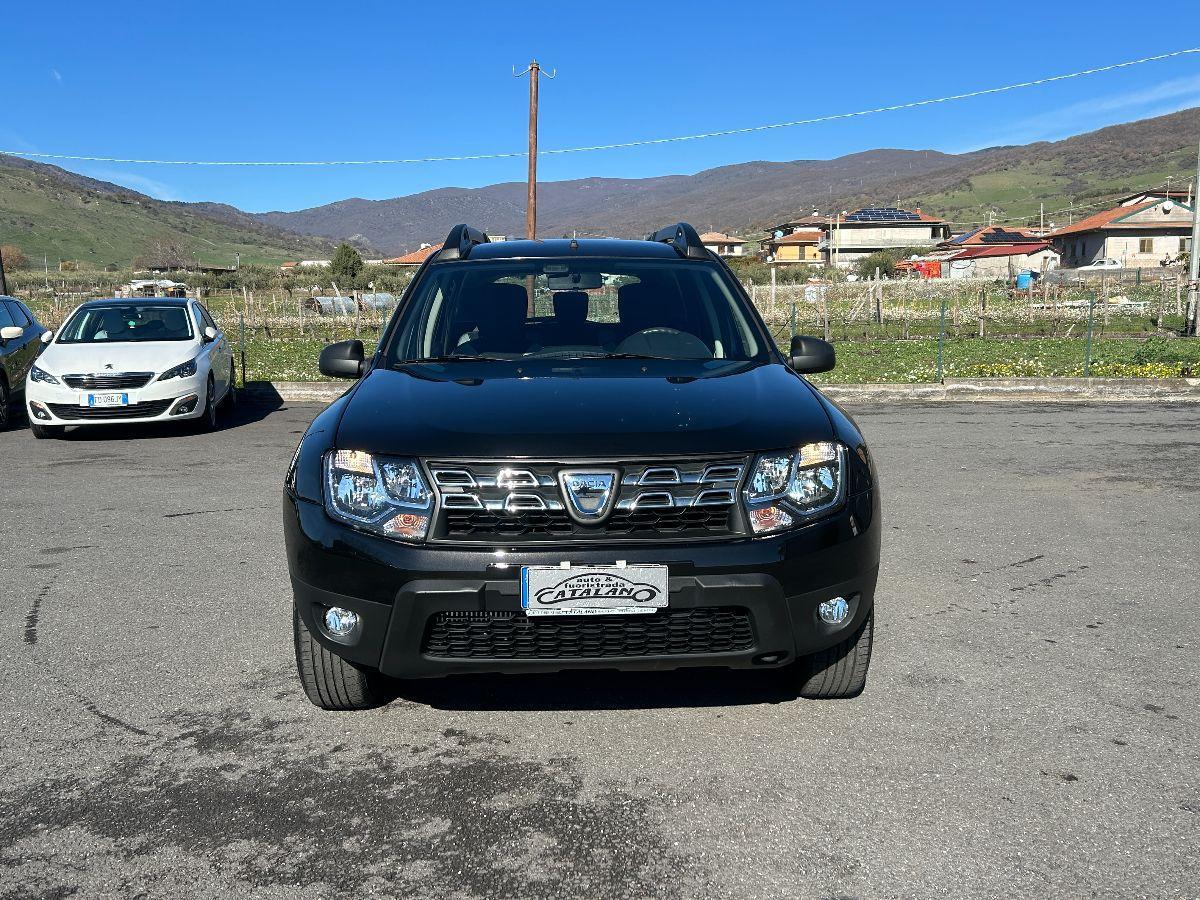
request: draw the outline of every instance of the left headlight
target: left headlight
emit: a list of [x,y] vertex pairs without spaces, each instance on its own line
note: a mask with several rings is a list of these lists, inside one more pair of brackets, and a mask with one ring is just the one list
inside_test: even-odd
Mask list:
[[811,519],[838,506],[844,500],[845,482],[845,448],[837,442],[817,442],[804,445],[795,451],[763,454],[757,458],[743,492],[753,534],[762,534],[779,531]]
[[158,377],[157,381],[163,381],[175,378],[195,376],[197,369],[196,360],[192,359],[180,364],[165,371]]
[[415,459],[376,456],[362,451],[336,450],[325,455],[326,492],[325,505],[330,517],[390,538],[408,541],[421,541],[427,536],[433,497]]
[[60,384],[59,380],[54,376],[50,374],[36,365],[33,365],[30,370],[29,375],[30,380],[37,382],[42,382],[48,384]]

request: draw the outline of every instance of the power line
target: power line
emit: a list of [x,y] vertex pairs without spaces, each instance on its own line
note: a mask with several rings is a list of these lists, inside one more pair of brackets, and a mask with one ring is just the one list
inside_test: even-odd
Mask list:
[[[994,87],[940,97],[899,103],[850,112],[831,114],[786,122],[713,131],[697,134],[574,147],[540,150],[537,154],[543,156],[625,149],[754,133],[821,123],[910,109],[1008,92],[1117,70],[1154,62],[1200,53],[1199,47],[1168,52],[1133,60]],[[388,159],[342,160],[247,161],[142,159],[76,154],[61,154],[5,150],[0,153],[24,158],[120,164],[229,167],[302,167],[396,165],[505,159],[529,156],[523,151]]]

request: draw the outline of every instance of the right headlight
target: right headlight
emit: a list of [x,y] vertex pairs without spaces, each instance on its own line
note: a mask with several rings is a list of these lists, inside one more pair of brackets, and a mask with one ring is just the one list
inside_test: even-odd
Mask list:
[[57,385],[61,382],[57,378],[34,364],[29,371],[29,377],[31,381]]
[[325,455],[326,492],[325,503],[327,512],[333,518],[389,538],[413,542],[423,540],[428,532],[432,502],[432,496],[416,460],[407,458],[379,457],[362,451],[336,450]]
[[752,532],[757,535],[782,530],[800,522],[806,521],[839,505],[845,496],[845,448],[837,442],[817,442],[804,445],[794,451],[762,454],[756,458],[743,492]]

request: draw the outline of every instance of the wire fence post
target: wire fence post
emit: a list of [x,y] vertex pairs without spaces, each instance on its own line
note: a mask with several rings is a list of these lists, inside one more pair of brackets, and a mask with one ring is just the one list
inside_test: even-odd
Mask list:
[[1089,379],[1092,353],[1093,337],[1094,308],[1096,299],[1094,290],[1092,295],[1089,299],[1089,307],[1085,354],[1084,377]]
[[791,307],[791,337],[794,338],[797,333],[797,304],[795,299],[793,299]]
[[247,385],[246,362],[246,349],[245,321],[243,315],[239,313],[239,350],[241,365],[242,385],[243,389]]
[[945,334],[946,299],[942,299],[940,306],[940,311],[939,330],[937,346],[937,374],[936,379],[938,383],[943,383],[943,345]]

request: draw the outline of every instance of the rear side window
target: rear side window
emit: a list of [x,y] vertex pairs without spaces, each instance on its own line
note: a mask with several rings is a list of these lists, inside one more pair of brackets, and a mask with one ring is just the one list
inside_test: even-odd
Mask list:
[[5,302],[0,302],[0,328],[6,327],[10,327],[16,324],[13,319],[8,309],[8,304]]

